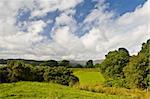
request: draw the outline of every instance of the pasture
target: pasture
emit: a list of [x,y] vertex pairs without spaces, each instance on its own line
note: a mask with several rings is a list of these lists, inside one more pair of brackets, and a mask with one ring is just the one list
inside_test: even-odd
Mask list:
[[72,87],[68,86],[63,86],[63,85],[46,82],[25,82],[7,83],[1,83],[0,86],[0,99],[137,99],[150,99],[148,98],[144,98],[148,96],[149,98],[149,93],[144,92],[139,90],[130,90],[122,88],[104,87],[102,83],[106,80],[104,79],[103,75],[99,72],[99,70],[95,68],[89,69],[91,68],[73,68],[73,74],[77,76],[79,79],[79,84],[76,85]]
[[99,71],[99,70],[95,68],[91,68],[90,70],[90,68],[86,69],[87,68],[82,69],[81,67],[81,69],[80,68],[72,70],[75,72],[73,72],[75,76],[76,75],[79,79],[79,83],[82,85],[86,84],[90,84],[95,85],[96,84],[100,84],[105,81],[105,80],[103,76]]
[[125,96],[109,95],[103,94],[91,92],[89,91],[85,91],[77,89],[70,87],[64,86],[57,84],[50,83],[36,82],[19,82],[15,83],[6,83],[0,84],[0,99],[127,99],[129,98]]

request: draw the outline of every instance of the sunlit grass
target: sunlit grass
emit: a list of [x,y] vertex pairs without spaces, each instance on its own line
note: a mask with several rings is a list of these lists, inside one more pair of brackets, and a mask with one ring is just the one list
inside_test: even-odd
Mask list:
[[85,91],[69,87],[51,83],[33,82],[19,82],[15,83],[8,83],[0,84],[0,99],[128,99],[127,97],[123,96],[111,95],[96,93],[88,91]]
[[74,71],[74,75],[76,75],[79,79],[81,85],[84,84],[96,84],[103,83],[105,80],[102,74],[96,69],[77,69]]

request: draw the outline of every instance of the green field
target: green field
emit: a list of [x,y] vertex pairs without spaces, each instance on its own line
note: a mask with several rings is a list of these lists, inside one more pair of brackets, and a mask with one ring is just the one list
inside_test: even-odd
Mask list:
[[86,84],[99,84],[105,81],[105,80],[103,76],[98,70],[99,69],[76,69],[75,71],[74,69],[74,74],[78,77],[81,85]]
[[87,91],[80,90],[69,87],[56,84],[49,83],[35,82],[19,82],[15,83],[8,83],[0,84],[0,99],[128,99],[128,97],[122,96],[109,95],[97,93],[95,93]]
[[64,86],[59,84],[50,83],[42,82],[26,82],[8,83],[1,83],[0,86],[0,99],[148,99],[146,98],[140,98],[141,96],[146,95],[146,93],[139,90],[129,90],[122,88],[115,88],[103,87],[102,83],[106,80],[104,78],[103,76],[99,71],[98,69],[94,69],[76,68],[77,69],[72,69],[74,74],[79,78],[79,84],[76,84],[78,85],[72,87],[68,86]]
[[[132,89],[130,90],[125,88],[121,88],[109,87],[103,86],[103,83],[105,80],[103,76],[98,69],[94,68],[88,69],[90,68],[76,68],[78,69],[73,69],[74,76],[75,74],[79,79],[79,83],[76,87],[76,88],[88,91],[102,93],[114,95],[114,94],[117,95],[121,95],[130,96],[134,99],[150,99],[150,98],[146,98],[149,97],[150,93],[147,93],[138,89]],[[115,99],[119,99],[121,98],[117,98]]]

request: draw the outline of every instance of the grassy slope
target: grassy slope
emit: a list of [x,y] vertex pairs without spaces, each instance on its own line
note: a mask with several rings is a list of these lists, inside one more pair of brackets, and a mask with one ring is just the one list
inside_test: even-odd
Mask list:
[[75,71],[74,69],[74,74],[79,78],[80,82],[81,85],[86,84],[98,84],[104,82],[105,80],[102,74],[96,69],[76,69]]
[[127,99],[127,97],[111,95],[102,94],[96,93],[85,91],[80,90],[71,88],[71,87],[64,86],[56,84],[49,83],[33,82],[18,82],[16,83],[8,83],[0,84],[0,99]]

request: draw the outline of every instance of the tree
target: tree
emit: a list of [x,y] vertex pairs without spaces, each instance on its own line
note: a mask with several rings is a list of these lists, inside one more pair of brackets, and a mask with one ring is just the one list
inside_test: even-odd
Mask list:
[[73,68],[82,68],[84,67],[80,64],[78,64]]
[[57,67],[58,66],[58,62],[54,60],[50,60],[46,61],[40,64],[40,66],[46,66],[53,67]]
[[37,66],[39,67],[34,67],[32,71],[33,72],[32,79],[33,77],[33,81],[37,81],[41,82],[44,81],[44,77],[43,76],[45,72],[48,67],[47,68],[43,66]]
[[2,67],[0,67],[0,83],[9,82],[26,81],[35,81],[44,82],[44,81],[57,83],[65,85],[72,85],[80,81],[79,80],[76,76],[74,76],[72,71],[66,67],[56,67],[40,66],[33,66],[29,64],[25,64],[23,61],[19,61],[11,60],[12,61],[8,61],[8,66]]
[[65,67],[52,67],[54,68],[49,68],[45,71],[44,76],[44,80],[48,82],[52,82],[57,83],[64,85],[68,85],[71,84],[71,85],[76,83],[80,80],[75,76],[74,76],[72,71],[71,71]]
[[66,60],[62,60],[59,64],[59,66],[70,67],[71,67],[70,61]]
[[150,60],[149,62],[150,58],[150,40],[148,40],[147,43],[143,43],[142,45],[142,49],[141,50],[138,54],[137,56],[132,56],[129,63],[128,64],[124,69],[124,72],[126,80],[127,83],[129,88],[142,88],[144,89],[149,88],[150,90]]
[[85,67],[89,68],[93,68],[94,67],[93,62],[93,60],[89,60],[86,62],[86,66]]
[[5,65],[4,67],[0,67],[0,83],[4,83],[9,82],[8,77],[9,72],[7,67]]
[[11,61],[9,65],[10,66],[11,65],[9,74],[9,78],[11,82],[14,82],[22,80],[25,78],[24,68],[25,66],[24,62],[20,61]]
[[129,52],[124,48],[119,48],[117,52],[117,50],[113,51],[111,51],[104,57],[106,57],[104,61],[100,64],[100,69],[102,73],[103,73],[106,78],[110,78],[114,79],[118,77],[123,77],[123,69],[129,61]]

